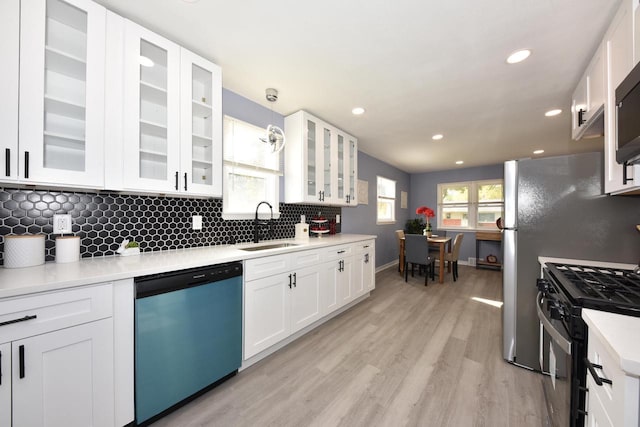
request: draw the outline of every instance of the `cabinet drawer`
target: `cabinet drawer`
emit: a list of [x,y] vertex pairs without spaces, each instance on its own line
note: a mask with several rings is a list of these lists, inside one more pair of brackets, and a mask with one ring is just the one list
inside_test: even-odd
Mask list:
[[342,245],[330,247],[325,250],[325,261],[329,261],[337,259],[340,259],[351,256],[354,252],[354,248],[352,244],[347,245]]
[[321,261],[322,254],[320,250],[311,250],[309,251],[305,251],[290,253],[290,269],[297,269],[297,268],[315,265],[318,265]]
[[281,255],[278,255],[252,259],[245,261],[245,282],[259,278],[270,276],[288,271],[290,268],[289,262],[291,254],[285,254]]
[[374,251],[375,247],[375,241],[373,240],[367,240],[369,241],[359,242],[353,245],[354,247],[354,253],[358,254],[363,253],[370,252]]
[[[16,340],[112,316],[113,308],[112,283],[96,285],[23,297],[0,300],[0,339],[0,343]],[[17,321],[14,323],[3,323]]]

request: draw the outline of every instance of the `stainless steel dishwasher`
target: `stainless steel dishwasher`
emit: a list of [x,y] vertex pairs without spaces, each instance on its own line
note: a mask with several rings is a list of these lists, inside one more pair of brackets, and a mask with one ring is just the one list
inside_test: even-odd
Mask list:
[[231,263],[135,278],[136,293],[135,310],[135,409],[137,425],[146,425],[160,418],[236,374],[241,363],[242,347],[242,263]]

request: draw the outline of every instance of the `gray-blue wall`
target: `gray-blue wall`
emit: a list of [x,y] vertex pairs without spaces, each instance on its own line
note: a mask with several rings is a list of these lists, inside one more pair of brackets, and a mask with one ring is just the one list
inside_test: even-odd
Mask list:
[[[480,167],[455,169],[428,173],[416,174],[411,174],[410,179],[409,207],[412,218],[419,216],[414,214],[417,207],[425,205],[437,212],[438,201],[437,186],[440,183],[462,182],[467,181],[495,179],[503,179],[503,164],[492,165]],[[459,259],[462,262],[466,262],[470,256],[475,258],[475,232],[464,232],[464,236]],[[488,248],[490,252],[501,257],[496,243],[496,249]],[[448,235],[453,237],[459,231],[449,231]],[[437,222],[433,221],[434,229]],[[492,243],[482,243],[487,245]]]
[[[362,152],[358,152],[358,179],[368,181],[368,205],[360,205],[353,207],[342,208],[342,232],[347,233],[369,234],[378,236],[376,243],[376,268],[398,260],[398,248],[395,234],[395,230],[404,228],[405,222],[409,218],[410,210],[400,208],[400,191],[409,192],[410,182],[410,175],[392,166]],[[377,213],[377,175],[396,181],[396,222],[392,224],[376,225]]]

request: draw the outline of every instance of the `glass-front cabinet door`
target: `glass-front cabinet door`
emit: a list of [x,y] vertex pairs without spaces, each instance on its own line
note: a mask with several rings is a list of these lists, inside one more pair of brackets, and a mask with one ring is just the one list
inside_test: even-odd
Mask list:
[[321,200],[321,185],[318,181],[319,169],[317,166],[319,162],[318,158],[321,153],[318,148],[319,144],[319,139],[317,136],[317,130],[319,127],[314,120],[306,119],[305,121],[306,146],[306,165],[305,169],[306,177],[306,190],[305,194],[307,201],[317,201]]
[[88,0],[21,0],[19,138],[19,158],[17,172],[21,181],[72,185],[78,187],[101,188],[104,184],[103,168],[105,35],[106,9]]
[[346,154],[345,137],[341,134],[337,134],[337,192],[336,196],[338,200],[342,202],[346,201],[345,186],[345,152]]
[[180,122],[180,49],[178,45],[130,21],[125,22],[124,74],[124,174],[124,188],[165,192],[179,192],[181,187],[179,126]]
[[324,202],[330,202],[333,196],[332,189],[333,182],[332,163],[332,134],[333,132],[331,128],[323,124],[322,135],[323,136],[322,143],[323,173],[322,171],[323,181],[321,200]]
[[347,200],[346,200],[349,205],[357,205],[357,141],[354,137],[349,137],[348,150],[348,159],[346,163],[347,170],[347,174],[346,178],[348,183],[347,185],[348,189]]
[[222,181],[221,84],[221,71],[218,66],[185,49],[181,49],[181,163],[180,190],[192,194],[197,194],[222,197]]

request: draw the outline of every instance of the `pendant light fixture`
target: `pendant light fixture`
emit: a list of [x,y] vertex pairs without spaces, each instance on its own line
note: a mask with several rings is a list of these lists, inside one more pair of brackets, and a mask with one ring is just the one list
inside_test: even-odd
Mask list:
[[[265,137],[259,139],[263,142],[270,144],[273,153],[278,153],[284,148],[286,141],[285,135],[283,130],[279,127],[273,124],[269,124],[266,129],[266,133]],[[266,99],[271,103],[277,102],[278,97],[278,91],[273,88],[267,88],[266,91]],[[273,104],[271,107],[272,119],[273,123]]]

